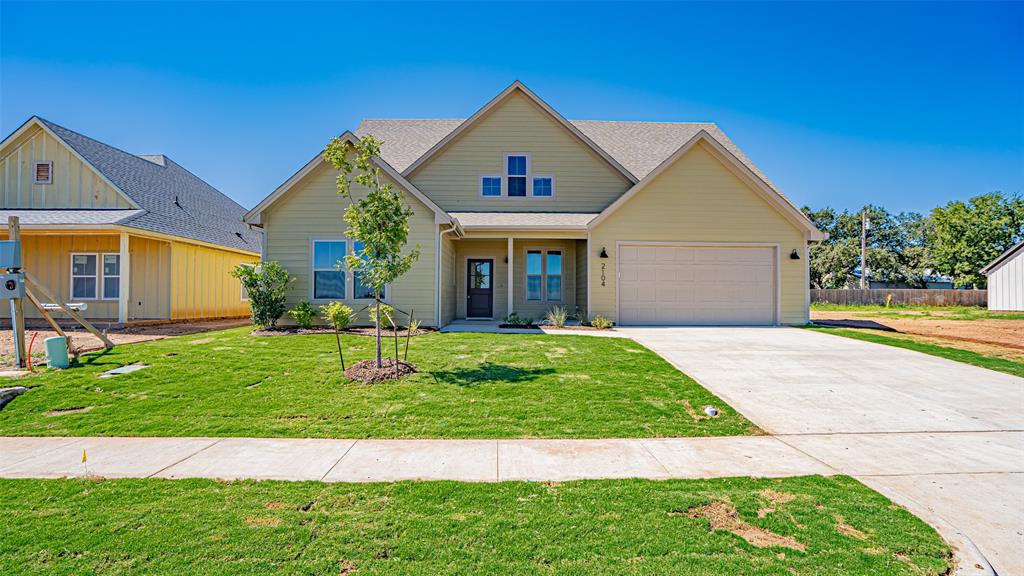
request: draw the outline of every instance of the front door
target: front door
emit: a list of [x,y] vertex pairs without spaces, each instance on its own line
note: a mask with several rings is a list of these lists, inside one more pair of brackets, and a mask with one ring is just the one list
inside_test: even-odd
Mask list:
[[493,259],[468,259],[467,264],[467,318],[493,318]]

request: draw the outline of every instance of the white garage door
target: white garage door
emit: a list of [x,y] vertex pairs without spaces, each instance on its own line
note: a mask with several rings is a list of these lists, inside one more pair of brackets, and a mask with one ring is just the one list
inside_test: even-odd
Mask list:
[[769,325],[775,323],[776,292],[775,247],[733,247],[650,245],[637,244],[619,246],[619,323],[626,325]]

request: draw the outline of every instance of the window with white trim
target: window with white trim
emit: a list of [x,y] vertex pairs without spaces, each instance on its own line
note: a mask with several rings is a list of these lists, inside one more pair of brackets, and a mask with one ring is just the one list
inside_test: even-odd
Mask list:
[[71,254],[71,299],[96,299],[98,291],[98,254]]
[[342,299],[346,298],[346,278],[343,259],[346,252],[347,242],[343,240],[312,240],[312,282],[313,286],[312,295],[313,300]]
[[509,197],[523,197],[527,196],[528,167],[528,157],[524,155],[507,155],[506,162],[507,193]]
[[526,300],[531,301],[562,301],[562,252],[558,250],[528,250],[526,258]]
[[52,184],[52,177],[53,161],[38,161],[33,163],[33,184]]
[[119,254],[102,254],[102,289],[103,299],[115,300],[119,298],[121,270]]
[[[362,300],[375,300],[375,294],[369,286],[363,285],[360,272],[353,272],[353,299]],[[354,241],[354,253],[362,258],[363,256],[364,246],[363,242]],[[385,286],[384,294],[381,294],[381,299],[385,298],[387,287]]]
[[501,176],[481,176],[481,195],[491,197],[500,197],[502,194],[502,180]]
[[535,176],[533,179],[532,195],[535,197],[554,197],[554,178],[551,176]]

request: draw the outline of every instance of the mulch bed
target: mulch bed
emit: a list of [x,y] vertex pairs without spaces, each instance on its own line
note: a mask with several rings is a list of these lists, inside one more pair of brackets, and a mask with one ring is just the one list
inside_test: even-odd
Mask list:
[[399,360],[396,376],[395,359],[385,357],[382,361],[382,368],[377,368],[375,359],[361,361],[345,370],[344,375],[352,380],[360,380],[365,384],[372,384],[400,378],[417,372],[416,366],[408,362]]
[[[313,327],[308,329],[293,327],[278,326],[278,327],[263,329],[254,329],[250,335],[264,337],[298,335],[325,334],[334,334],[334,330],[327,327]],[[376,336],[376,330],[372,327],[353,327],[340,332],[341,334],[367,336]],[[414,337],[436,331],[431,328],[421,328],[411,333]],[[381,336],[391,338],[395,337],[395,331],[391,329],[381,329]],[[404,338],[408,332],[404,329],[400,328],[397,333],[400,338]]]
[[498,325],[498,328],[503,329],[539,329],[542,327],[540,325],[532,324],[513,324],[503,323]]
[[561,327],[557,327],[552,325],[545,325],[540,327],[543,329],[562,330],[589,331],[603,331],[600,329],[596,328],[592,326],[574,325],[565,325]]

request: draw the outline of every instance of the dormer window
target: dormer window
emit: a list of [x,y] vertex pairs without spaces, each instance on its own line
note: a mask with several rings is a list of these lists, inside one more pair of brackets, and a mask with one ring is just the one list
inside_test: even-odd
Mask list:
[[527,193],[528,167],[528,157],[524,155],[508,155],[506,158],[508,189],[508,197],[525,197]]
[[33,167],[33,184],[52,184],[52,173],[53,161],[41,161],[39,162],[34,162]]

